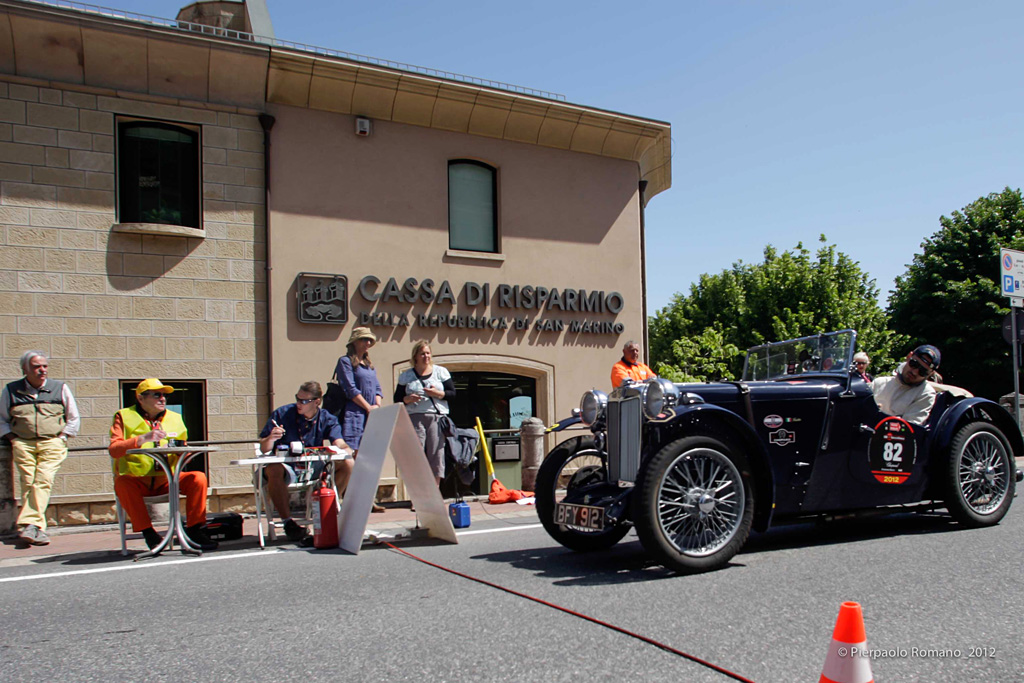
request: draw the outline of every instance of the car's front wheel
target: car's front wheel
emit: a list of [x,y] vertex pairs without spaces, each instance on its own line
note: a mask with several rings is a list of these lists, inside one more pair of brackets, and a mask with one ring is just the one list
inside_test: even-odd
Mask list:
[[581,530],[557,523],[555,518],[556,504],[562,490],[568,495],[584,487],[600,485],[607,480],[605,463],[603,453],[597,449],[594,437],[577,437],[561,443],[545,458],[538,471],[535,489],[537,514],[546,530],[552,538],[567,548],[581,552],[602,550],[612,547],[628,533],[629,527],[622,523],[599,530]]
[[972,527],[990,526],[998,523],[1006,514],[1012,502],[1015,486],[1015,464],[1006,438],[998,428],[988,422],[973,422],[961,427],[952,440],[949,460],[946,466],[946,504],[951,515],[961,524]]
[[755,502],[750,468],[743,453],[724,441],[709,435],[699,435],[679,439],[667,445],[646,464],[637,483],[637,507],[635,520],[638,535],[644,547],[666,567],[682,573],[696,573],[716,569],[727,564],[747,540],[751,527]]

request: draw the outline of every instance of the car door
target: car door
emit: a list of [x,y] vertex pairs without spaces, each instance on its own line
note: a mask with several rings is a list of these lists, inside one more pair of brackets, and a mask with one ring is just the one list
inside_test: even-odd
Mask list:
[[905,503],[918,501],[926,483],[924,449],[927,439],[927,426],[908,424],[900,418],[887,415],[879,410],[867,383],[856,377],[851,381],[849,391],[840,392],[832,397],[828,429],[829,435],[815,461],[801,510],[805,512],[835,511]]
[[758,435],[767,448],[775,482],[775,514],[784,515],[799,509],[816,458],[829,413],[830,395],[839,385],[832,379],[808,378],[772,382],[752,387],[753,426]]

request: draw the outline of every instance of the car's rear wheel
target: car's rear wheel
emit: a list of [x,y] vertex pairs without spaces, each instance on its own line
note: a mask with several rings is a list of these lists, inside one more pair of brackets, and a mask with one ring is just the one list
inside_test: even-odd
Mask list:
[[636,523],[638,535],[644,547],[666,567],[685,574],[708,571],[726,565],[749,537],[755,504],[751,472],[745,456],[731,444],[710,435],[699,435],[680,439],[667,445],[643,467],[637,485]]
[[605,463],[603,453],[597,449],[594,437],[577,437],[563,442],[546,457],[538,471],[535,488],[536,504],[538,516],[549,535],[565,547],[582,552],[602,550],[612,547],[628,533],[629,526],[621,524],[600,530],[586,530],[576,529],[555,523],[555,510],[560,491],[564,490],[567,496],[582,487],[599,484],[607,480]]
[[949,460],[946,467],[946,504],[951,515],[961,524],[972,527],[981,527],[997,524],[1006,514],[1012,502],[1015,486],[1015,465],[1007,439],[996,426],[985,422],[973,422],[961,427],[952,440]]

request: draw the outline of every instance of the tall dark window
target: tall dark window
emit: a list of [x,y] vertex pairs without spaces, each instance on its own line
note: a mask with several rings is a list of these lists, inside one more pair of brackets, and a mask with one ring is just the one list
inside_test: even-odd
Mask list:
[[118,124],[118,222],[166,224],[200,228],[199,134],[195,130],[164,123],[141,121],[125,121]]
[[498,253],[496,179],[496,169],[483,163],[467,160],[449,161],[448,171],[449,189],[449,245],[451,249]]

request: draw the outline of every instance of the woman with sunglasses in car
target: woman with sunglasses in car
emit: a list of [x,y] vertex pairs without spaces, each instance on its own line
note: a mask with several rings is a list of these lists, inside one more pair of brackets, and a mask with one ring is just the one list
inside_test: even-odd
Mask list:
[[871,384],[876,403],[881,411],[889,415],[896,415],[914,424],[924,424],[936,399],[936,390],[926,382],[937,370],[941,361],[941,355],[938,349],[931,345],[926,344],[918,347],[907,355],[907,360],[899,366],[892,376],[876,378]]
[[856,353],[853,358],[853,364],[855,376],[857,376],[869,383],[873,381],[872,376],[866,371],[870,362],[868,355],[862,351]]

